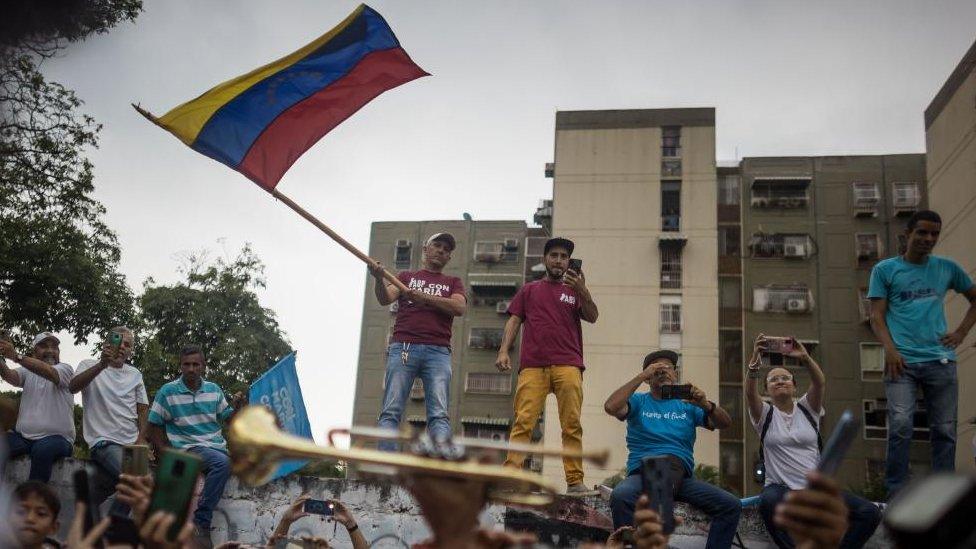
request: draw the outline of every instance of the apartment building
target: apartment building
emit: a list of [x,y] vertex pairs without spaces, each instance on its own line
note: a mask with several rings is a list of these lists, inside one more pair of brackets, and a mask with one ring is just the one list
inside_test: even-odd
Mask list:
[[[447,231],[456,236],[457,246],[444,273],[462,278],[468,295],[468,313],[454,320],[452,338],[452,361],[453,375],[449,408],[453,433],[459,435],[507,441],[512,414],[515,373],[498,373],[494,364],[507,316],[505,312],[509,301],[524,282],[541,276],[542,248],[547,237],[544,229],[527,227],[525,221],[452,221],[376,222],[372,224],[369,254],[395,270],[415,270],[421,267],[423,241],[433,233]],[[372,278],[368,278],[365,290],[353,419],[354,425],[375,425],[380,409],[383,392],[387,345],[391,338],[397,304],[382,308],[375,299]],[[425,427],[426,419],[422,382],[418,379],[413,386],[404,419],[415,427]]]
[[[883,470],[887,434],[882,351],[868,324],[869,301],[865,298],[871,269],[880,259],[900,253],[904,245],[904,229],[908,216],[926,205],[926,167],[924,154],[869,156],[744,158],[740,165],[743,313],[743,360],[751,350],[751,342],[760,332],[769,335],[795,335],[821,364],[827,379],[824,430],[827,434],[842,411],[849,408],[863,420],[862,434],[851,448],[839,475],[843,484],[859,487],[878,480]],[[761,487],[752,480],[751,468],[758,457],[758,437],[747,421],[742,400],[728,403],[731,414],[743,419],[746,494],[757,493]],[[924,403],[919,402],[911,459],[916,470],[926,470],[929,454]],[[805,368],[788,358],[771,354],[765,364],[787,367],[796,375],[800,388],[809,386]],[[732,362],[723,362],[723,379],[741,380],[741,372],[732,372]],[[739,472],[730,465],[727,474]],[[725,446],[731,453],[733,440]]]
[[[976,44],[974,42],[925,111],[929,206],[942,216],[943,222],[940,240],[935,253],[952,258],[976,280],[976,247],[973,243],[973,237],[976,233]],[[971,335],[958,350],[958,374],[960,393],[958,414],[959,420],[959,434],[956,458],[957,468],[973,471],[976,445],[973,431],[976,427],[976,399],[966,397],[976,385],[976,349]],[[968,306],[968,301],[951,292],[946,304],[947,320],[951,329],[958,325]]]
[[[622,471],[626,460],[625,424],[605,414],[603,404],[608,395],[640,370],[643,356],[651,349],[666,348],[680,352],[680,378],[701,387],[712,399],[719,399],[718,352],[718,284],[716,258],[716,181],[714,108],[598,111],[560,111],[556,115],[554,164],[547,169],[553,178],[552,234],[572,239],[577,244],[574,256],[582,259],[588,286],[601,312],[597,324],[584,323],[583,336],[585,365],[582,419],[584,448],[612,448],[611,460],[604,468],[585,463],[585,483],[593,484]],[[695,462],[717,466],[719,461],[718,433],[699,431]],[[549,397],[543,439],[556,446],[561,439],[554,397]],[[563,468],[560,459],[544,459],[543,474],[555,483],[563,483]]]

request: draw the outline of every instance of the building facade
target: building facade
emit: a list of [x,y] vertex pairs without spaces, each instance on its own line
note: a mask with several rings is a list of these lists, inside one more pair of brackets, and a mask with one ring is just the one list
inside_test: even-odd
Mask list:
[[[974,43],[925,111],[929,206],[941,215],[943,222],[940,240],[935,254],[952,258],[962,266],[972,278],[976,279],[976,247],[973,243],[973,237],[976,233],[976,43]],[[957,469],[973,471],[976,451],[976,436],[973,432],[976,421],[976,399],[968,398],[965,390],[976,386],[976,349],[971,335],[958,349],[958,376],[960,391],[958,415],[959,427],[956,459]],[[947,320],[951,329],[958,325],[968,306],[967,300],[951,292],[946,304]]]
[[[507,441],[512,414],[515,373],[499,373],[494,364],[507,316],[505,312],[509,301],[525,280],[540,276],[538,269],[546,236],[543,229],[527,227],[525,221],[455,221],[376,222],[372,225],[369,254],[394,271],[421,269],[423,241],[431,234],[446,231],[456,236],[457,246],[444,273],[462,278],[469,299],[466,315],[454,320],[452,338],[452,365],[453,373],[449,407],[452,429],[454,434]],[[353,415],[354,425],[376,425],[383,395],[387,352],[395,318],[396,304],[386,307],[380,306],[374,296],[373,279],[369,277],[365,289],[358,369]],[[424,427],[426,420],[422,382],[418,379],[414,385],[403,420],[416,427]]]
[[[643,356],[652,349],[667,348],[679,351],[681,379],[699,386],[714,400],[719,399],[718,352],[718,286],[716,258],[716,178],[714,108],[605,111],[570,111],[556,112],[552,233],[575,241],[574,257],[582,259],[587,284],[601,312],[597,324],[584,323],[583,440],[585,449],[611,448],[611,460],[604,468],[585,463],[585,482],[590,486],[622,471],[626,462],[625,424],[605,414],[603,404],[609,394],[640,371]],[[719,465],[719,434],[699,431],[695,452],[696,463]],[[561,438],[554,397],[549,397],[543,438],[551,445],[558,445]],[[543,474],[555,483],[563,483],[562,460],[545,458]]]

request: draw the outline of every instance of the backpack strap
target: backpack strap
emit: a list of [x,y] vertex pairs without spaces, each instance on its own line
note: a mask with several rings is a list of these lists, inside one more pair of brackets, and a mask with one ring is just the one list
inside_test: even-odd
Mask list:
[[823,444],[821,434],[812,414],[812,413],[803,406],[798,403],[796,405],[800,410],[806,418],[816,433],[817,436],[818,450],[822,452],[823,448]]
[[765,420],[764,421],[760,436],[759,459],[764,462],[764,441],[770,425],[773,415],[773,404],[769,404],[769,411]]

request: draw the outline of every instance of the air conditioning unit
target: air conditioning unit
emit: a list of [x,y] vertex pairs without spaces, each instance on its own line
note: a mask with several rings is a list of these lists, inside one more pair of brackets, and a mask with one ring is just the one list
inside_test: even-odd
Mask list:
[[784,257],[793,258],[801,258],[806,257],[806,245],[802,244],[785,244],[784,247]]
[[518,250],[518,239],[511,238],[504,240],[504,248],[507,250]]
[[410,241],[405,239],[399,239],[398,241],[397,239],[395,246],[398,248],[409,248],[411,245]]
[[498,251],[494,251],[490,252],[480,252],[475,255],[475,261],[486,263],[496,263],[501,261],[502,257],[502,252]]
[[787,300],[786,304],[786,308],[787,312],[797,313],[802,312],[806,312],[808,307],[806,299],[798,298],[792,298]]
[[508,300],[499,301],[496,305],[496,313],[503,314],[507,313],[508,308],[511,302]]

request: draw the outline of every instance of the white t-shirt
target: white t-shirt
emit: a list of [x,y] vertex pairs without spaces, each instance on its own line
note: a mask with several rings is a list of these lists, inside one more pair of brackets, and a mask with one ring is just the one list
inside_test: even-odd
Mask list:
[[[148,405],[148,399],[141,372],[129,364],[125,364],[121,367],[108,367],[101,371],[82,391],[83,411],[83,433],[86,441],[91,447],[103,440],[123,445],[134,444],[138,437],[137,404]],[[96,365],[98,361],[89,359],[81,362],[77,370],[78,374]]]
[[75,371],[69,364],[60,363],[54,366],[59,378],[59,383],[55,384],[23,367],[14,369],[18,376],[20,382],[18,386],[23,388],[15,430],[28,440],[36,440],[49,436],[58,435],[63,437],[73,444],[75,437],[73,414],[73,396],[68,387]]
[[824,414],[823,408],[816,414],[807,401],[806,393],[796,403],[792,414],[785,413],[767,402],[763,403],[762,413],[758,419],[750,417],[756,433],[760,435],[767,415],[772,412],[773,416],[765,437],[764,452],[766,474],[765,485],[782,484],[793,490],[805,488],[807,482],[805,475],[816,468],[820,454],[817,443],[817,434],[813,427],[797,406],[801,405],[810,412],[819,429],[820,419]]

